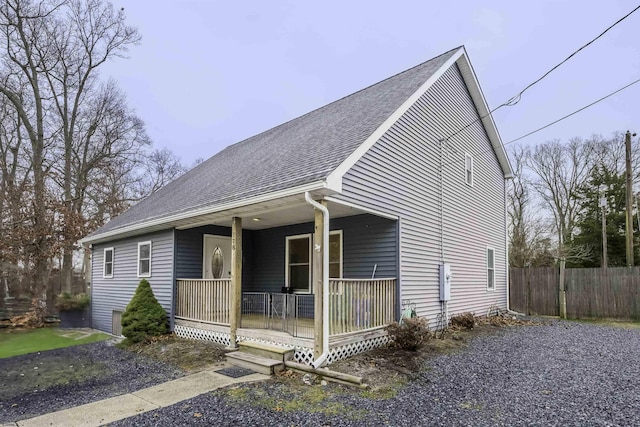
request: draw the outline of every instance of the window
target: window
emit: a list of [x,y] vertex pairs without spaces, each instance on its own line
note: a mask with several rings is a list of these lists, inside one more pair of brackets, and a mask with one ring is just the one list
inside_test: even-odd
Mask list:
[[311,234],[286,237],[286,285],[294,290],[294,292],[310,292],[311,276]]
[[465,181],[467,185],[472,186],[473,186],[474,180],[473,174],[474,172],[474,165],[473,158],[470,153],[465,153]]
[[147,242],[138,242],[138,277],[151,277],[151,241]]
[[330,232],[329,241],[329,278],[342,278],[342,230],[339,230]]
[[112,278],[113,276],[114,252],[114,248],[105,248],[103,254],[103,278]]
[[[311,292],[312,262],[312,234],[304,234],[306,235],[290,236],[286,237],[286,286],[292,288],[294,292]],[[334,278],[342,278],[342,230],[331,231],[329,237],[329,277]]]
[[495,261],[494,252],[495,252],[493,248],[487,248],[486,262],[487,268],[487,290],[495,290]]

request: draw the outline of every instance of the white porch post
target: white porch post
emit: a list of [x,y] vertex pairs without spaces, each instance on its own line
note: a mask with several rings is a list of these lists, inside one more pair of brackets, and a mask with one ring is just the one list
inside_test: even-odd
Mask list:
[[231,291],[230,322],[230,348],[237,348],[237,330],[240,325],[241,315],[242,272],[242,219],[239,217],[233,217],[232,228],[232,239],[231,244],[232,248],[231,257]]
[[[322,246],[324,229],[323,224],[323,214],[320,210],[316,209],[314,211],[315,224],[314,233],[312,270],[314,301],[314,359],[318,359],[323,352],[324,337],[323,330],[323,304],[328,304],[328,301],[323,301],[323,256],[324,252]],[[327,201],[320,201],[321,204],[326,207]]]

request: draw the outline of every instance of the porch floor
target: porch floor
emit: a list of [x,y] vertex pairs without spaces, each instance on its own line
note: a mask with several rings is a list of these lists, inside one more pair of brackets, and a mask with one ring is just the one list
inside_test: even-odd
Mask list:
[[299,318],[275,317],[262,314],[243,314],[241,318],[241,328],[246,329],[261,329],[285,333],[296,337],[314,339],[314,318]]

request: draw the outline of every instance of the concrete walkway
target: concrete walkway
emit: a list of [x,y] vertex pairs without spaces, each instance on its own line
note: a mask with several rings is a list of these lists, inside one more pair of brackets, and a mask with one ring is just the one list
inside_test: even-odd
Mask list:
[[[233,384],[259,381],[268,379],[269,376],[257,373],[237,378],[233,378],[217,373],[212,370],[207,370],[134,392],[83,405],[4,425],[2,427],[13,426],[23,427],[58,426],[99,426],[180,402],[210,391]],[[216,370],[222,368],[216,366]]]

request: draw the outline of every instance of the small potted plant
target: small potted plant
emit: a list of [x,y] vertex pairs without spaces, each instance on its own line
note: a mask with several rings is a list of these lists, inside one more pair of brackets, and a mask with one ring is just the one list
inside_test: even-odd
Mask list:
[[84,293],[73,295],[68,292],[63,292],[62,294],[58,295],[55,307],[59,311],[60,323],[60,328],[74,328],[89,327],[89,319],[88,310],[90,303],[90,299],[88,295]]

